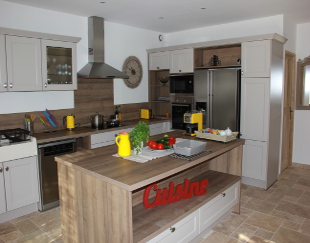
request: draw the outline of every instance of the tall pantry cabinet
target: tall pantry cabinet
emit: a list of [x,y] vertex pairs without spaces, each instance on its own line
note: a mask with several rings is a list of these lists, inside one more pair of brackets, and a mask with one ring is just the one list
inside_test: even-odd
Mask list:
[[243,148],[242,182],[251,185],[267,189],[277,180],[280,160],[281,138],[282,97],[283,89],[283,45],[285,42],[285,38],[277,40],[273,39],[243,42],[242,45],[242,70],[241,93],[241,121],[240,128],[241,138],[245,139],[245,144]]

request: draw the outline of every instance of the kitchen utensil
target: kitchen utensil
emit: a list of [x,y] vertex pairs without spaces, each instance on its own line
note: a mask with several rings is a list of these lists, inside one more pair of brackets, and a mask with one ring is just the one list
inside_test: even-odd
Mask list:
[[43,111],[43,112],[45,116],[49,122],[53,127],[57,127],[56,126],[52,120],[49,116],[47,112],[45,111]]
[[101,115],[98,113],[95,114],[90,116],[87,118],[91,119],[91,126],[93,129],[97,129],[97,130],[105,128],[104,127],[104,117],[106,116]]
[[64,116],[63,119],[63,125],[66,125],[66,129],[72,131],[70,130],[74,130],[75,128],[75,117],[71,114],[67,115],[69,116]]
[[47,108],[46,111],[53,122],[53,123],[57,125],[57,121],[56,120],[49,110]]
[[44,121],[46,125],[50,127],[51,125],[50,124],[44,116],[39,117]]
[[118,148],[118,155],[122,157],[126,157],[131,155],[131,147],[129,138],[130,134],[127,132],[120,132],[118,136],[115,139],[115,143],[117,144]]

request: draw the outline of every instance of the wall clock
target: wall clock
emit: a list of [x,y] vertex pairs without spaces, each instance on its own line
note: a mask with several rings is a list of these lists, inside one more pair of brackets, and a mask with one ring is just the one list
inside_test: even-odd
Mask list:
[[124,83],[125,83],[127,87],[131,88],[135,88],[139,86],[142,80],[143,72],[142,65],[140,61],[137,57],[133,56],[129,56],[125,61],[123,65],[123,72],[130,77],[128,79],[124,79]]

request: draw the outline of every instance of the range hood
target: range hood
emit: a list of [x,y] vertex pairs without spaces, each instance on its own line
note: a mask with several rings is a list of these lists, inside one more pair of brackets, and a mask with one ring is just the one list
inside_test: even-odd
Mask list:
[[104,19],[99,17],[92,16],[88,18],[88,59],[89,63],[84,66],[78,73],[78,77],[85,78],[97,79],[112,78],[129,78],[127,75],[120,71],[105,63],[104,62]]

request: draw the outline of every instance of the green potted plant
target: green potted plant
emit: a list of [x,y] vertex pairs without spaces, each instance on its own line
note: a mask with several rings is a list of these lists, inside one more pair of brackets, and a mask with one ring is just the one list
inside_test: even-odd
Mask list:
[[130,140],[133,147],[134,153],[138,154],[140,153],[143,146],[143,141],[147,142],[149,138],[150,134],[150,132],[148,124],[142,121],[139,121],[139,122],[130,133]]

